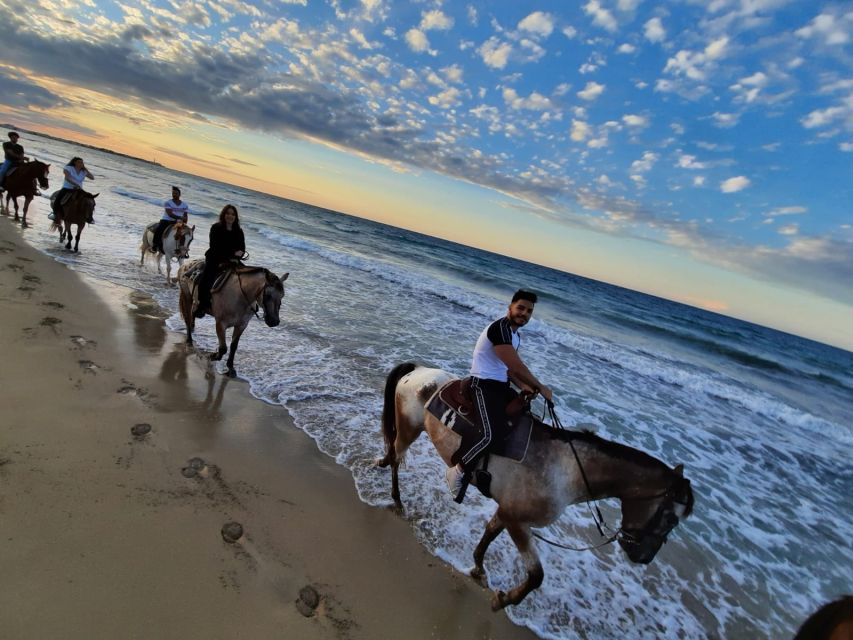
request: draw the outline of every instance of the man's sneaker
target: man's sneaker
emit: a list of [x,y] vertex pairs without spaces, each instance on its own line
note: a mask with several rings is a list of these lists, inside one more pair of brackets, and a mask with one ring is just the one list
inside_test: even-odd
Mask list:
[[48,219],[52,221],[55,221],[55,213],[52,212],[47,215]]
[[456,465],[447,468],[445,472],[445,476],[447,484],[453,497],[456,498],[463,486],[464,473],[458,469]]

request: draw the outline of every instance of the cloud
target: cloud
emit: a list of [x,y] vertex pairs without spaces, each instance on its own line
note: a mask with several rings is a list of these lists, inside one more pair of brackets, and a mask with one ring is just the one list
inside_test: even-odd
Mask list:
[[537,11],[530,14],[518,23],[518,29],[543,37],[549,37],[554,28],[554,20],[552,15],[541,11]]
[[677,165],[680,168],[691,170],[701,170],[707,168],[707,164],[702,162],[697,161],[695,156],[687,154],[680,154],[678,158]]
[[716,112],[712,116],[715,125],[719,128],[730,128],[737,125],[740,117],[739,114]]
[[9,108],[21,108],[34,107],[38,109],[49,109],[67,105],[67,100],[51,91],[15,76],[8,74],[3,67],[0,67],[0,95],[2,96],[3,106]]
[[565,27],[560,31],[568,38],[573,39],[577,34],[577,30],[570,25]]
[[685,50],[681,50],[668,60],[663,71],[680,76],[684,76],[692,80],[699,81],[705,80],[713,62],[722,57],[725,53],[729,40],[727,36],[722,36],[708,44],[702,52],[693,52]]
[[[849,36],[844,27],[836,18],[832,13],[821,13],[810,21],[809,24],[795,31],[795,34],[801,38],[807,39],[812,38],[820,38],[825,46],[836,46],[846,44],[849,40]],[[848,23],[851,22],[851,14],[847,14],[844,18]]]
[[453,18],[449,17],[440,10],[432,10],[422,13],[422,19],[419,28],[424,31],[433,30],[448,30],[453,27],[454,22]]
[[733,193],[738,192],[748,187],[751,183],[749,179],[743,176],[736,176],[723,181],[720,184],[720,190],[724,193]]
[[655,43],[664,41],[666,33],[661,20],[659,17],[654,17],[646,22],[644,25],[644,37],[651,42]]
[[573,119],[570,134],[571,139],[577,142],[581,142],[591,135],[592,131],[588,123],[579,120]]
[[624,43],[617,48],[617,52],[623,54],[630,54],[636,52],[636,47],[633,45],[628,43]]
[[773,217],[783,215],[796,215],[803,214],[807,212],[807,208],[802,206],[788,206],[786,207],[780,207],[772,210],[764,214],[766,218],[767,217]]
[[599,3],[598,0],[590,0],[583,8],[586,14],[592,17],[594,24],[610,32],[615,32],[619,26],[612,14]]
[[432,105],[447,109],[461,104],[461,93],[459,89],[455,87],[450,87],[436,95],[428,98],[428,100]]
[[484,63],[491,68],[501,69],[505,68],[513,49],[511,44],[501,41],[493,36],[483,44],[478,50]]
[[405,33],[405,40],[410,49],[414,52],[421,53],[429,51],[430,47],[429,41],[425,33],[418,29],[412,28]]
[[505,103],[513,109],[523,109],[541,111],[552,109],[553,105],[548,98],[536,92],[532,92],[527,98],[521,98],[513,88],[504,88],[502,93]]
[[579,91],[577,95],[584,100],[589,101],[595,100],[597,98],[605,91],[605,85],[594,82],[588,82],[583,90]]
[[644,116],[633,114],[627,114],[622,117],[622,121],[629,127],[645,127],[649,125],[648,119]]
[[778,233],[782,235],[791,236],[798,235],[799,231],[799,227],[796,223],[783,226],[778,229]]

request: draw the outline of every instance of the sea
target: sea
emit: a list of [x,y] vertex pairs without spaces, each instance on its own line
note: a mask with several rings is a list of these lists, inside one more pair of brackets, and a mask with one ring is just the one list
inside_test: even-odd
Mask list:
[[[289,274],[279,327],[271,329],[254,319],[243,336],[235,365],[257,400],[283,406],[322,451],[348,470],[361,500],[380,509],[390,505],[390,471],[372,466],[383,453],[380,419],[384,379],[396,364],[411,360],[465,376],[475,340],[485,325],[505,314],[510,295],[520,286],[540,293],[533,320],[522,331],[521,355],[541,380],[552,386],[561,422],[640,449],[672,465],[683,463],[696,497],[694,514],[676,529],[651,566],[632,565],[617,545],[576,553],[536,542],[545,571],[544,585],[506,615],[543,638],[790,638],[804,619],[821,604],[853,590],[853,353],[820,343],[620,287],[386,225],[29,133],[25,141],[28,155],[51,163],[51,191],[61,186],[61,167],[79,154],[97,178],[86,187],[99,193],[95,226],[85,227],[78,254],[68,253],[48,231],[46,193],[33,204],[26,241],[72,269],[149,294],[170,314],[165,324],[177,334],[183,331],[176,287],[167,287],[152,263],[140,267],[139,245],[144,226],[159,219],[171,185],[180,185],[197,231],[190,255],[203,257],[209,228],[226,202],[238,206],[252,264]],[[400,475],[405,514],[413,535],[434,555],[462,572],[472,566],[472,552],[496,506],[472,489],[462,506],[452,502],[444,481],[444,466],[424,436],[413,447]],[[540,534],[574,547],[601,543],[586,505],[573,506]],[[501,535],[485,559],[492,589],[507,589],[523,579],[523,566],[507,535]],[[217,343],[212,321],[206,317],[197,324],[196,344],[209,351]],[[600,505],[610,526],[619,525],[618,503],[604,500]]]

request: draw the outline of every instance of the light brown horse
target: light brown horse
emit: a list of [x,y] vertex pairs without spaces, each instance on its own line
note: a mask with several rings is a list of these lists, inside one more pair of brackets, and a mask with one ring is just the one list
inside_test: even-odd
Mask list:
[[[21,221],[21,227],[28,227],[27,216],[28,208],[37,191],[36,182],[41,189],[49,189],[48,175],[50,165],[36,160],[17,165],[11,174],[6,175],[4,185],[6,192],[6,199],[5,206],[2,211],[7,216],[9,212],[9,204],[10,200],[14,203],[15,215],[15,221]],[[19,209],[17,200],[19,196],[24,196],[23,217],[19,217]]]
[[[280,306],[285,293],[283,282],[289,277],[287,272],[280,278],[263,267],[237,267],[220,289],[212,294],[211,303],[219,345],[217,351],[210,354],[211,360],[220,360],[228,350],[227,372],[230,377],[235,377],[234,359],[241,335],[259,308],[263,308],[265,324],[270,327],[278,327]],[[180,290],[179,306],[187,331],[186,344],[193,344],[192,334],[195,326],[195,319],[192,312],[196,288],[195,278],[204,266],[204,259],[198,259],[182,265],[177,273]],[[230,350],[226,346],[226,330],[233,327]]]
[[[622,523],[614,537],[632,562],[646,564],[652,561],[673,528],[692,512],[693,496],[690,481],[684,478],[682,464],[673,468],[638,450],[600,438],[588,432],[577,432],[551,428],[541,424],[534,430],[524,461],[518,462],[495,455],[490,456],[488,470],[491,475],[490,492],[498,507],[474,552],[475,566],[471,574],[482,586],[488,586],[483,563],[486,551],[493,540],[506,528],[522,557],[527,573],[525,580],[509,592],[495,591],[492,600],[492,610],[517,604],[542,583],[544,572],[531,539],[531,527],[544,527],[554,522],[567,506],[585,501],[615,497],[621,501]],[[386,454],[376,465],[392,468],[392,496],[398,509],[402,509],[399,489],[398,468],[408,448],[425,429],[428,433],[436,450],[447,465],[451,466],[451,457],[461,444],[461,437],[424,409],[425,405],[452,376],[443,371],[403,362],[392,370],[386,380],[382,419],[382,428],[387,447]]]
[[71,225],[77,225],[77,231],[73,251],[78,253],[80,237],[87,221],[92,215],[96,205],[95,201],[99,194],[92,194],[80,189],[75,189],[70,194],[67,202],[63,203],[51,227],[51,231],[61,230],[59,241],[64,241],[67,237],[66,249],[71,249]]

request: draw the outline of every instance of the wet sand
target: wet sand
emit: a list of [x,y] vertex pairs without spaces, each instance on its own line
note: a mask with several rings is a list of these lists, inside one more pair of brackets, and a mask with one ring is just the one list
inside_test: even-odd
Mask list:
[[[21,238],[21,228],[0,217],[0,344],[5,365],[0,370],[0,638],[532,638],[536,636],[489,609],[490,593],[430,555],[417,543],[407,521],[389,510],[366,506],[357,499],[350,474],[316,449],[312,440],[294,427],[285,409],[252,399],[246,384],[211,372],[205,359],[183,345],[183,337],[166,329],[159,309],[149,300],[127,289],[87,279],[29,247]],[[224,541],[220,530],[228,522],[240,522],[245,533],[235,544]],[[309,585],[320,595],[314,611],[309,593],[297,608],[300,590]],[[135,436],[131,430],[138,425],[151,425],[147,434]]]

